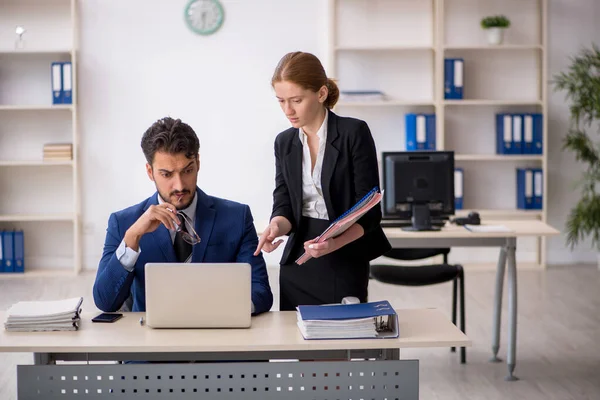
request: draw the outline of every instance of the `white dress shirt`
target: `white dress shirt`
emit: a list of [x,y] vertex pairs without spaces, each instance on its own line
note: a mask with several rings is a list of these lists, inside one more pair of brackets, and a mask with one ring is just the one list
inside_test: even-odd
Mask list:
[[[116,252],[117,258],[125,269],[131,273],[142,250],[140,246],[137,251],[127,247],[123,239]],[[185,210],[179,210],[186,214],[190,221],[195,222],[195,216],[197,200],[196,193],[194,197],[190,205]],[[172,243],[174,242],[176,231],[169,230]],[[158,201],[160,205],[166,202],[158,194]],[[195,228],[186,222],[187,231],[190,232],[190,228]],[[186,261],[187,262],[191,262],[191,254]]]
[[326,113],[323,123],[317,132],[319,140],[319,145],[316,162],[314,168],[311,173],[311,155],[307,136],[300,127],[299,131],[299,137],[303,147],[302,170],[302,215],[311,218],[328,220],[329,218],[323,194],[321,181],[322,167],[326,144],[327,134],[328,113]]

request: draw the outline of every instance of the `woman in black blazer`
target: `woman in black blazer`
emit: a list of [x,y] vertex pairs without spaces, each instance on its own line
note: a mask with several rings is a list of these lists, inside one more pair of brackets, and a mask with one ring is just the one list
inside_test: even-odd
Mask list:
[[[387,252],[391,247],[380,226],[381,207],[374,207],[341,235],[321,243],[312,243],[333,221],[380,183],[375,145],[367,123],[358,119],[339,117],[330,110],[340,97],[336,83],[327,78],[323,67],[317,57],[309,53],[295,52],[284,56],[279,63],[272,78],[272,84],[279,102],[292,127],[280,133],[275,140],[276,171],[273,209],[270,224],[261,235],[256,254],[262,249],[271,253],[283,242],[276,237],[290,234],[280,264],[280,310],[293,310],[299,305],[338,303],[345,297],[352,296],[366,303],[369,277],[369,261]],[[294,262],[305,251],[314,257],[300,266]]]

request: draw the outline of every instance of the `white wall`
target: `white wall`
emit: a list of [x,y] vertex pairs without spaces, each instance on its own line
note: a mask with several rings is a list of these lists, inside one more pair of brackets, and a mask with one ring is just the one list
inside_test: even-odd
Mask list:
[[[198,185],[208,193],[250,204],[255,219],[266,220],[270,213],[274,170],[273,141],[277,133],[288,126],[270,88],[270,77],[279,58],[288,51],[301,50],[315,53],[327,66],[328,38],[327,2],[323,0],[259,0],[251,1],[221,0],[227,14],[223,28],[210,38],[193,35],[185,26],[182,17],[186,0],[169,1],[147,0],[87,0],[79,2],[81,13],[81,46],[79,70],[79,93],[81,138],[83,239],[84,268],[96,268],[101,252],[109,213],[144,200],[155,190],[144,173],[144,160],[139,144],[143,132],[155,120],[167,115],[180,118],[192,126],[200,137],[202,162]],[[552,74],[565,67],[572,52],[594,40],[600,44],[599,14],[600,4],[594,0],[550,0],[549,37],[549,70]],[[562,230],[569,209],[578,196],[570,190],[571,181],[577,177],[579,169],[572,156],[560,152],[560,139],[567,126],[568,112],[560,93],[550,96],[549,157],[549,222]],[[563,236],[549,241],[549,262],[569,263],[595,260],[595,252],[586,252],[584,245],[575,254],[566,249]],[[277,264],[280,253],[266,257],[269,264]],[[495,252],[488,255],[491,261],[497,256]]]
[[273,142],[276,134],[288,127],[270,86],[270,78],[279,59],[287,52],[298,50],[311,52],[324,59],[327,54],[327,2],[320,0],[287,1],[273,0],[247,1],[222,0],[226,14],[224,26],[214,36],[202,37],[191,33],[184,24],[182,16],[187,0],[167,1],[149,1],[81,0],[81,49],[79,74],[79,89],[81,112],[82,207],[84,240],[84,268],[96,268],[101,253],[109,213],[141,201],[153,193],[154,187],[144,172],[145,161],[139,145],[142,134],[156,119],[169,115],[189,123],[199,136],[201,147],[201,167],[198,184],[207,193],[249,204],[256,219],[267,219],[270,214],[274,176]]
[[[548,102],[548,127],[549,131],[548,180],[548,222],[562,231],[571,208],[579,198],[579,191],[574,189],[574,182],[580,178],[582,170],[581,165],[577,163],[573,155],[562,151],[562,140],[568,128],[569,118],[568,107],[565,102],[564,93],[555,93],[550,86]],[[589,47],[593,41],[600,46],[600,3],[596,0],[549,0],[549,21],[548,38],[549,46],[548,59],[549,79],[569,66],[569,57],[583,47]],[[597,263],[597,251],[591,249],[591,241],[585,241],[572,252],[566,245],[565,234],[548,240],[548,262],[554,264]],[[600,139],[595,132],[590,135],[595,141]]]

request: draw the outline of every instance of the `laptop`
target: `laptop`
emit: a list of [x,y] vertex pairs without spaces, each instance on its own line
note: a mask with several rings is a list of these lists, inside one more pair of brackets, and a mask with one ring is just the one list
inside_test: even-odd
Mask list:
[[146,324],[152,328],[249,328],[251,324],[251,266],[247,263],[146,263],[145,269],[146,311]]

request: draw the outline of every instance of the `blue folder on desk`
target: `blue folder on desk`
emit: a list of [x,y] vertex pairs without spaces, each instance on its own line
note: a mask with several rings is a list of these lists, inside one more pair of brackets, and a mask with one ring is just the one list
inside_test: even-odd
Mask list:
[[313,306],[315,305],[298,306],[297,310],[298,326],[305,339],[347,339],[370,338],[397,338],[399,334],[397,313],[388,301],[377,301],[368,303]]

